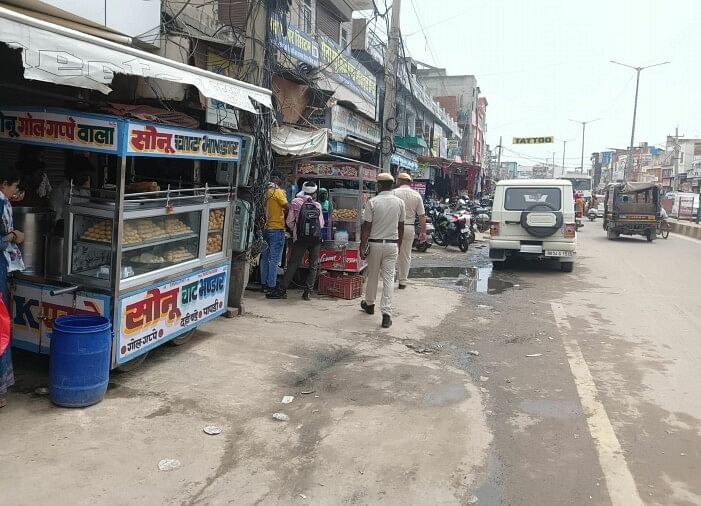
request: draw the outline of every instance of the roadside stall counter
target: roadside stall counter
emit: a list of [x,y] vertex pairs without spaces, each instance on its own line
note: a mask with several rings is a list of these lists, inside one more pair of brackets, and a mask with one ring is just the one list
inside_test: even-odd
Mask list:
[[[89,198],[72,187],[65,210],[62,256],[49,251],[56,246],[50,243],[45,254],[61,258],[60,275],[45,276],[37,272],[16,275],[12,295],[13,345],[19,348],[42,353],[49,353],[53,321],[63,314],[97,314],[108,316],[113,323],[112,368],[121,367],[167,341],[181,339],[203,323],[222,315],[227,309],[227,301],[238,173],[250,171],[253,137],[240,134],[232,135],[147,123],[119,117],[60,110],[15,108],[0,111],[2,126],[0,140],[41,145],[48,147],[98,152],[115,158],[114,184],[91,190]],[[223,185],[220,170],[215,187],[193,183],[161,188],[154,183],[132,181],[135,157],[206,160],[233,165]]]

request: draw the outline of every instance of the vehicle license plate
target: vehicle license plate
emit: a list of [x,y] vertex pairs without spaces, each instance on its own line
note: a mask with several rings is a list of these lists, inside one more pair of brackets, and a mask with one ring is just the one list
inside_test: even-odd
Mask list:
[[545,256],[552,257],[571,257],[575,255],[575,252],[571,251],[561,251],[553,250],[551,251],[545,251]]
[[461,231],[461,233],[467,233],[469,232],[469,228],[463,228]]

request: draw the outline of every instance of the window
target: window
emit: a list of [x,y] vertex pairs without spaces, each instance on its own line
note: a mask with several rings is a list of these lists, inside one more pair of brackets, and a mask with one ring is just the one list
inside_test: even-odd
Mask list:
[[345,52],[350,52],[350,47],[348,47],[350,44],[349,32],[347,26],[341,25],[340,30],[340,43],[341,49]]
[[312,5],[312,0],[302,0],[301,13],[301,21],[302,29],[307,33],[313,33],[312,12],[313,12]]
[[561,192],[559,188],[507,188],[505,195],[504,209],[512,211],[522,211],[540,203],[544,203],[553,206],[555,210],[559,210],[561,206]]

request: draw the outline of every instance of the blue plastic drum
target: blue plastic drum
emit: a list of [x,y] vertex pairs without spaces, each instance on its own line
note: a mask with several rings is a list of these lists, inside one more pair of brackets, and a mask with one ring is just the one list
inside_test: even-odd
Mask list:
[[101,401],[106,393],[109,379],[112,337],[110,320],[102,316],[84,315],[61,316],[54,321],[50,347],[49,387],[51,400],[57,405],[67,407],[85,407]]

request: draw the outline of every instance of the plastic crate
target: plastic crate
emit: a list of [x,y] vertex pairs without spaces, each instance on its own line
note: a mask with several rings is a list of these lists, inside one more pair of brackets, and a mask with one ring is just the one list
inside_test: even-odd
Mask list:
[[362,296],[363,275],[358,274],[349,274],[341,273],[323,272],[319,277],[319,294],[350,300]]

